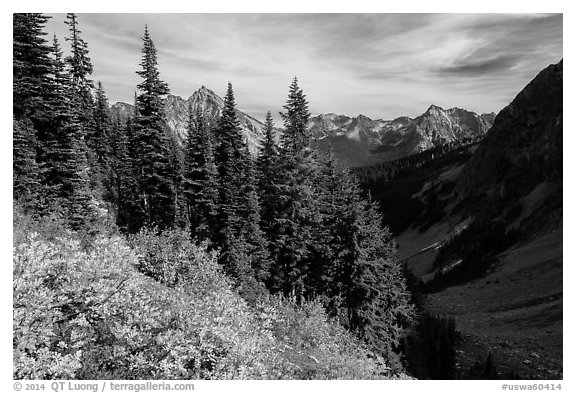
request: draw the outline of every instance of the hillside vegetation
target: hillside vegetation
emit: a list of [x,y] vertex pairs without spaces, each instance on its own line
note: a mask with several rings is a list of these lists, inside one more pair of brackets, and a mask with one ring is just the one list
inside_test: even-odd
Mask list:
[[131,238],[133,249],[122,235],[104,232],[89,237],[67,230],[54,218],[37,220],[16,211],[14,223],[14,260],[13,283],[14,321],[14,379],[259,379],[392,378],[392,373],[381,358],[370,351],[356,338],[327,316],[319,302],[271,296],[250,307],[233,289],[217,263],[215,254],[191,243],[184,232],[174,231],[159,235],[147,230]]

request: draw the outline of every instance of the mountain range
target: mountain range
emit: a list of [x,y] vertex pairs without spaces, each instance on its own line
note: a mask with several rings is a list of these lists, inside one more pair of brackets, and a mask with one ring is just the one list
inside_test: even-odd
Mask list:
[[[338,159],[345,167],[358,166],[399,158],[450,142],[467,138],[481,137],[490,129],[495,117],[494,113],[480,115],[460,108],[445,109],[432,105],[423,114],[415,118],[401,117],[391,120],[373,120],[361,114],[355,117],[330,113],[311,117],[309,124],[314,144],[324,151],[331,148]],[[201,105],[209,124],[215,124],[221,113],[224,103],[222,98],[203,85],[187,99],[173,95],[168,95],[165,102],[165,109],[167,126],[181,142],[185,140],[189,106]],[[252,154],[256,154],[264,134],[264,123],[237,109],[237,114],[244,137]],[[113,116],[125,117],[133,112],[133,105],[117,101],[111,108]]]
[[432,104],[423,114],[415,118],[405,117],[399,117],[393,120],[373,120],[363,115],[354,117],[332,114],[319,115],[310,119],[310,127],[317,144],[323,149],[330,146],[343,165],[348,166],[358,166],[400,158],[451,142],[471,138],[482,137],[491,127],[495,117],[494,113],[479,115],[473,112],[458,108],[445,109]]

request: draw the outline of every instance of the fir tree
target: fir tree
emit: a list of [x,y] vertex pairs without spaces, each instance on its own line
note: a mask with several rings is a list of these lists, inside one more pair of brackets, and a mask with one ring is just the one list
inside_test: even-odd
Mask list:
[[139,219],[143,218],[138,202],[138,186],[136,182],[136,172],[132,157],[130,140],[134,132],[133,117],[129,116],[123,125],[118,118],[114,123],[111,132],[111,148],[113,157],[111,163],[112,177],[115,199],[115,204],[117,209],[116,220],[118,226],[128,233],[136,233],[143,223]]
[[93,82],[87,77],[93,73],[93,67],[90,59],[88,56],[89,53],[87,44],[80,36],[81,31],[78,28],[78,24],[76,16],[74,13],[69,13],[65,16],[67,20],[64,23],[69,26],[70,37],[66,37],[66,41],[70,41],[71,47],[71,54],[66,58],[66,62],[69,68],[73,86],[81,93],[89,92],[93,86]]
[[111,157],[110,134],[111,125],[110,112],[106,95],[100,81],[98,81],[95,93],[95,101],[93,117],[94,119],[94,132],[91,139],[91,148],[96,160],[97,165],[92,175],[98,177],[97,184],[102,184],[104,188],[102,193],[105,199],[109,201],[113,200],[112,192],[113,194],[111,179]]
[[184,229],[188,226],[187,221],[188,221],[186,211],[186,201],[183,182],[184,174],[184,152],[175,133],[168,133],[169,157],[169,172],[171,175],[172,188],[174,192],[174,219],[173,217],[174,226]]
[[299,156],[310,151],[309,147],[311,138],[310,133],[307,127],[310,117],[307,100],[302,90],[298,85],[298,79],[295,77],[289,89],[289,93],[287,103],[282,107],[286,110],[281,115],[284,121],[285,128],[282,135],[281,144],[283,151],[294,156]]
[[95,118],[96,110],[92,91],[94,87],[93,81],[89,78],[93,71],[93,67],[89,55],[88,45],[81,36],[76,15],[68,12],[65,23],[69,28],[69,36],[65,38],[70,44],[70,55],[65,58],[71,85],[70,96],[72,100],[72,108],[80,126],[76,128],[79,149],[83,150],[90,168],[90,187],[95,191],[99,198],[103,193],[102,187],[103,175],[107,169],[98,156],[103,152],[97,150],[102,150],[100,131],[97,127]]
[[215,159],[218,176],[218,206],[217,223],[215,236],[216,244],[222,248],[220,261],[237,281],[243,293],[252,293],[260,291],[255,287],[255,278],[266,279],[268,272],[267,261],[268,257],[266,242],[259,226],[260,219],[254,167],[245,142],[242,136],[239,122],[236,115],[235,101],[231,83],[229,83],[222,113],[217,130],[217,142],[215,152]]
[[306,99],[295,78],[291,85],[287,102],[284,106],[285,112],[281,114],[284,120],[284,131],[281,137],[278,171],[281,175],[276,186],[277,205],[271,232],[273,236],[269,238],[273,261],[270,284],[274,290],[280,290],[286,293],[294,292],[301,295],[310,293],[305,283],[309,274],[311,253],[310,247],[313,243],[313,229],[319,225],[319,219],[316,208],[313,183],[314,175],[314,165],[312,152],[309,145],[310,138],[307,126],[310,115],[308,111]]
[[231,236],[239,236],[242,218],[240,213],[242,209],[242,199],[241,192],[245,166],[243,147],[244,142],[240,130],[240,125],[236,115],[234,93],[229,82],[224,102],[224,107],[218,125],[216,136],[215,160],[217,168],[219,189],[217,238],[226,230],[230,228]]
[[13,119],[13,187],[14,197],[21,201],[25,207],[32,207],[36,203],[40,186],[39,181],[40,170],[37,163],[36,150],[37,143],[35,130],[31,121],[24,119],[20,121]]
[[49,100],[52,94],[51,83],[52,62],[49,56],[51,50],[47,43],[43,29],[49,17],[39,14],[24,14],[14,13],[13,18],[13,136],[14,141],[13,148],[13,186],[14,198],[22,200],[26,199],[27,206],[39,208],[36,199],[40,190],[39,185],[41,178],[41,168],[39,154],[41,155],[43,146],[40,142],[39,130],[47,129],[51,121],[51,110],[49,104]]
[[249,259],[249,264],[254,272],[256,279],[260,282],[264,282],[269,279],[270,259],[267,240],[261,228],[261,221],[260,208],[257,187],[257,180],[255,170],[255,166],[246,148],[247,159],[243,182],[243,195],[245,206],[243,213],[243,225],[241,233],[247,244],[247,255]]
[[391,354],[398,346],[414,316],[414,309],[410,301],[410,295],[407,289],[402,267],[398,260],[395,252],[396,248],[391,235],[387,227],[381,228],[382,218],[377,204],[369,198],[359,202],[357,243],[359,252],[358,257],[350,268],[350,275],[343,278],[343,282],[345,305],[348,312],[348,323],[351,328],[358,331],[365,341],[374,348],[378,348],[385,354]]
[[279,160],[277,147],[274,138],[274,127],[271,112],[268,111],[265,124],[265,136],[259,154],[257,164],[258,188],[258,194],[260,198],[261,222],[261,227],[265,234],[270,238],[274,235],[271,232],[277,206],[278,195],[276,186],[279,178],[278,167]]
[[212,136],[206,122],[200,104],[194,108],[190,102],[189,109],[188,134],[185,149],[185,159],[183,180],[187,214],[189,224],[192,235],[201,241],[214,238],[211,225],[216,218],[217,210],[216,204],[218,195],[216,176],[217,175],[212,144]]
[[320,246],[323,252],[318,252],[311,273],[311,283],[322,296],[330,314],[337,316],[343,325],[357,332],[366,342],[386,355],[392,354],[397,348],[413,317],[413,308],[401,266],[396,257],[395,247],[388,228],[381,228],[381,217],[376,204],[363,197],[358,181],[349,171],[338,166],[330,150],[328,156],[320,163],[319,179],[322,231],[317,232],[316,244]]
[[49,109],[46,102],[46,98],[50,93],[50,76],[52,69],[52,64],[50,58],[51,49],[44,37],[46,34],[43,30],[49,17],[37,13],[32,14],[14,13],[13,18],[13,113],[16,121],[27,117],[38,130],[39,123],[49,119]]
[[142,60],[140,64],[142,69],[136,72],[144,80],[137,86],[141,93],[137,97],[137,116],[135,120],[135,132],[133,139],[132,159],[137,170],[138,200],[142,214],[142,223],[149,225],[156,225],[162,229],[172,227],[174,223],[174,192],[171,169],[169,158],[170,153],[169,142],[165,128],[163,99],[169,91],[168,85],[160,79],[157,63],[156,49],[146,26],[143,37]]

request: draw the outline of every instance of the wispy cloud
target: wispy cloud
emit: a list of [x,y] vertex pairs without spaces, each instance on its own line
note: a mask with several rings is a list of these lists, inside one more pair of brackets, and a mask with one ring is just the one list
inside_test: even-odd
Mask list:
[[479,77],[497,72],[507,71],[513,69],[521,60],[521,56],[505,55],[497,57],[480,60],[475,58],[466,58],[459,61],[455,64],[438,69],[441,74],[445,74],[458,76]]
[[[95,70],[93,78],[102,80],[111,101],[131,101],[139,77],[134,73],[139,68],[142,31],[146,23],[157,48],[161,77],[168,82],[174,95],[188,96],[202,84],[222,95],[228,81],[233,83],[239,107],[260,118],[268,108],[275,113],[281,110],[292,78],[297,75],[315,113],[335,112],[353,115],[361,113],[374,118],[391,118],[401,115],[417,116],[431,103],[447,107],[457,106],[480,112],[497,111],[507,104],[540,69],[563,58],[563,15],[485,14],[79,14],[79,21],[83,36],[88,43]],[[47,28],[62,38],[67,34],[62,15],[54,15]]]

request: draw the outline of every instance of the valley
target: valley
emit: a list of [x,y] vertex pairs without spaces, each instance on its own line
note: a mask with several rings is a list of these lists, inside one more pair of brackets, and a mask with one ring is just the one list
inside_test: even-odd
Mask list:
[[[561,151],[562,113],[561,89],[562,85],[562,62],[543,70],[496,118],[493,128],[479,144],[450,151],[387,180],[371,180],[364,185],[381,204],[383,219],[396,235],[399,258],[414,277],[413,289],[420,293],[421,309],[433,315],[453,317],[461,338],[456,351],[456,372],[464,375],[479,360],[486,359],[490,353],[497,373],[502,379],[511,376],[528,379],[561,379],[563,374],[563,240],[562,199]],[[498,168],[489,172],[486,167]]]

